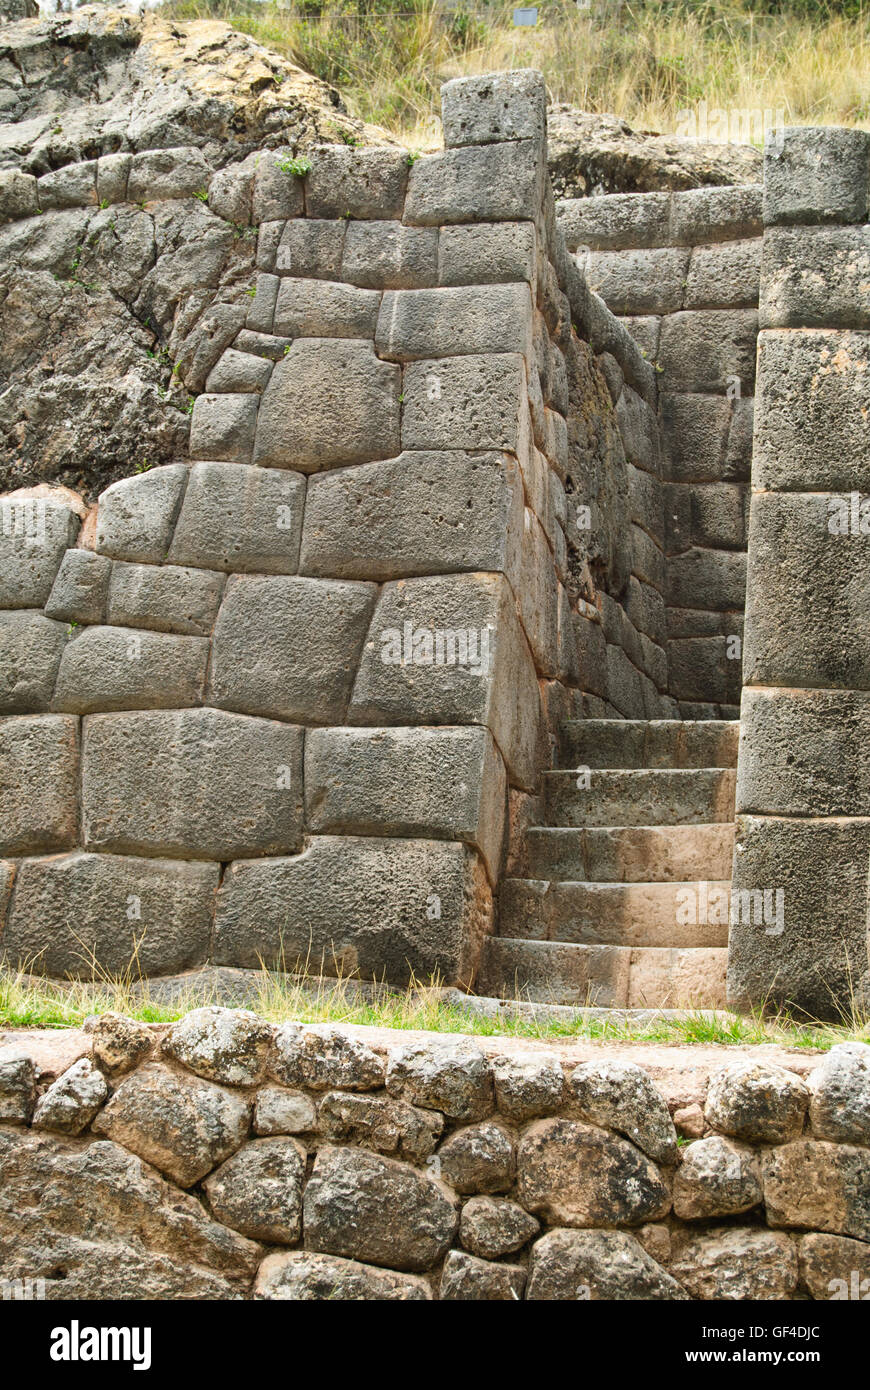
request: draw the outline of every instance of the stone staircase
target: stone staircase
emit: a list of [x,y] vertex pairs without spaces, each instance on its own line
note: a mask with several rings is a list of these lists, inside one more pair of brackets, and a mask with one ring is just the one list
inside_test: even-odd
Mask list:
[[721,890],[731,890],[738,721],[648,721],[591,719],[564,723],[560,731],[557,768],[544,773],[541,798],[543,823],[525,832],[529,878],[506,878],[501,887],[499,934],[488,941],[477,989],[480,994],[560,1004],[626,1008],[724,1007],[728,928]]

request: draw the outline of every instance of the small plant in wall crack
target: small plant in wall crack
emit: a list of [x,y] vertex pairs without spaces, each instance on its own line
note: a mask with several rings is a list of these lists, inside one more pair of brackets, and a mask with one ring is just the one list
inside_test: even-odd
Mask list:
[[302,156],[300,157],[290,157],[276,161],[276,166],[283,172],[303,178],[311,171],[312,163],[308,158]]

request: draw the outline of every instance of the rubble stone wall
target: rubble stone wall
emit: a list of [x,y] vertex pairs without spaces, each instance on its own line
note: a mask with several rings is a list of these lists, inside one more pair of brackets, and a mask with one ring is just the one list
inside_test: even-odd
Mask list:
[[668,688],[684,718],[736,718],[740,696],[746,553],[762,226],[762,186],[742,186],[666,192],[606,195],[560,201],[557,211],[560,228],[588,282],[629,330],[656,371],[661,449],[662,530],[653,534],[660,551],[661,587],[666,605]]
[[[137,275],[130,245],[159,231],[164,247],[138,287],[140,313],[151,304],[162,335],[189,346],[179,365],[195,388],[183,456],[114,482],[91,510],[80,496],[56,487],[25,488],[0,498],[0,751],[2,755],[2,948],[8,960],[56,976],[102,969],[167,975],[205,963],[296,968],[472,983],[511,833],[522,833],[559,720],[579,713],[665,718],[677,709],[667,690],[654,370],[626,330],[590,291],[558,232],[546,171],[546,95],[539,73],[447,83],[444,94],[445,152],[418,158],[396,147],[318,146],[302,159],[283,149],[259,151],[214,173],[197,147],[111,154],[44,173],[0,172],[0,242],[36,274],[76,248],[74,277]],[[217,282],[211,251],[255,245],[255,267],[244,295],[235,277]]]
[[0,1048],[0,1251],[6,1296],[59,1298],[465,1301],[866,1299],[870,1281],[870,1046],[844,1043],[822,1058],[794,1055],[798,1070],[750,1057],[704,1071],[696,1055],[656,1083],[642,1066],[601,1053],[577,1064],[554,1050],[488,1051],[470,1038],[264,1022],[253,1013],[206,1007],[169,1028],[141,1025],[112,1014],[92,1021],[62,1065],[52,1065],[26,1035]]

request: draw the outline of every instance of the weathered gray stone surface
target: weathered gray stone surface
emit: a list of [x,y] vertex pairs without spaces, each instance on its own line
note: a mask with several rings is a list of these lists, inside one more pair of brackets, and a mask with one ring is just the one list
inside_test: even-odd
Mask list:
[[409,1044],[391,1053],[386,1080],[387,1090],[427,1109],[439,1110],[453,1120],[474,1121],[485,1118],[493,1110],[493,1082],[487,1058],[478,1046],[468,1039],[436,1039]]
[[282,470],[241,468],[234,464],[202,462],[194,464],[168,556],[172,564],[193,565],[216,570],[294,573],[297,569],[306,483],[301,475]]
[[670,1195],[656,1167],[631,1144],[599,1128],[562,1118],[537,1121],[526,1131],[518,1147],[517,1164],[518,1195],[524,1206],[551,1224],[578,1227],[639,1223],[645,1220],[656,1220],[670,1209]]
[[65,550],[74,543],[80,524],[79,518],[71,508],[49,498],[20,498],[14,493],[0,500],[0,607],[7,609],[32,609],[42,607],[48,598]]
[[81,1058],[59,1076],[40,1097],[33,1115],[33,1128],[50,1130],[76,1136],[91,1123],[108,1095],[108,1089],[103,1075],[88,1058]]
[[[745,692],[742,707],[745,752],[738,776],[737,805],[738,812],[795,816],[868,815],[870,792],[863,769],[850,754],[850,745],[863,738],[870,716],[870,694],[867,690],[774,688],[750,687]],[[819,738],[819,729],[831,731],[826,739]]]
[[870,1149],[804,1138],[772,1149],[764,1154],[762,1163],[765,1208],[768,1224],[775,1227],[813,1228],[866,1241],[870,1240]]
[[83,740],[82,829],[86,846],[116,853],[162,853],[169,856],[223,860],[241,856],[292,852],[300,845],[302,832],[302,731],[296,726],[210,709],[191,711],[145,711],[120,715],[94,716],[86,721]]
[[520,140],[484,146],[468,146],[446,150],[443,154],[424,155],[415,162],[410,174],[404,219],[411,224],[432,225],[485,221],[511,221],[533,218],[539,205],[544,169],[543,148],[534,140]]
[[459,1193],[489,1193],[506,1191],[512,1184],[514,1173],[514,1146],[510,1134],[500,1125],[491,1121],[456,1129],[439,1148],[440,1175]]
[[306,473],[399,453],[400,370],[394,365],[378,360],[370,342],[299,339],[293,342],[288,352],[277,362],[260,404],[253,462],[261,466],[291,468]]
[[584,1063],[571,1074],[570,1084],[582,1117],[592,1124],[614,1129],[622,1133],[650,1157],[661,1164],[674,1162],[677,1151],[676,1133],[665,1101],[642,1069],[629,1062]]
[[515,1053],[493,1059],[492,1068],[497,1104],[500,1111],[519,1123],[554,1112],[562,1106],[565,1084],[561,1063],[556,1056],[547,1057],[536,1052],[527,1054]]
[[749,1210],[761,1202],[762,1192],[760,1168],[752,1149],[712,1134],[688,1145],[681,1153],[682,1162],[674,1177],[674,1214],[681,1219],[688,1220],[727,1216]]
[[662,379],[668,391],[712,393],[724,395],[729,385],[740,385],[740,394],[752,394],[755,375],[755,349],[759,316],[751,310],[691,310],[668,315],[662,323],[659,362],[665,374]]
[[421,836],[466,841],[481,850],[493,879],[498,876],[505,814],[506,783],[503,765],[490,735],[480,727],[460,729],[343,729],[311,730],[306,737],[305,764],[306,823],[313,832]]
[[713,1128],[744,1141],[774,1144],[785,1143],[796,1138],[801,1132],[809,1100],[808,1090],[799,1077],[782,1068],[758,1063],[739,1062],[725,1067],[711,1078],[707,1093],[705,1113],[708,1122]]
[[505,1198],[486,1196],[473,1196],[463,1205],[460,1223],[460,1241],[471,1253],[485,1259],[495,1259],[518,1250],[540,1231],[540,1223],[517,1204]]
[[431,1301],[432,1295],[426,1280],[416,1276],[381,1269],[355,1261],[307,1251],[291,1251],[267,1256],[258,1272],[254,1293],[256,1299],[303,1301]]
[[92,1056],[102,1070],[115,1077],[126,1072],[146,1059],[154,1050],[155,1040],[147,1025],[111,1011],[87,1019],[84,1028],[90,1033]]
[[292,338],[335,338],[358,339],[373,338],[381,299],[376,291],[315,279],[286,278],[281,281],[275,308],[274,333]]
[[219,876],[219,865],[76,852],[42,859],[25,859],[19,867],[1,946],[9,961],[49,975],[91,976],[94,957],[102,970],[114,976],[122,975],[136,962],[143,974],[167,974],[203,963],[209,951],[213,902]]
[[301,1025],[291,1021],[282,1025],[275,1034],[269,1062],[270,1073],[280,1081],[294,1085],[303,1084],[315,1090],[327,1090],[337,1086],[350,1091],[363,1091],[378,1088],[383,1084],[386,1064],[382,1056],[364,1043],[348,1036],[339,1029],[329,1025]]
[[251,462],[257,423],[258,398],[250,393],[225,393],[203,394],[196,399],[191,419],[190,456],[194,459],[204,459],[216,461],[231,461],[243,464]]
[[528,448],[528,424],[525,413],[525,374],[520,354],[493,352],[488,354],[437,358],[413,362],[405,368],[403,382],[404,405],[402,423],[402,444],[407,449],[497,449],[511,451],[521,458]]
[[682,1300],[688,1297],[678,1283],[647,1254],[634,1236],[624,1232],[553,1230],[536,1242],[533,1247],[526,1298],[533,1301],[573,1301],[626,1300],[631,1301]]
[[133,710],[145,708],[190,706],[201,704],[209,655],[209,641],[204,637],[172,635],[149,630],[114,626],[94,626],[73,633],[65,645],[55,687],[53,705],[56,710],[81,714],[104,710]]
[[778,138],[765,152],[764,175],[764,220],[766,225],[795,223],[820,224],[830,222],[857,223],[866,221],[870,194],[870,137],[866,131],[841,128],[788,127],[779,132]]
[[520,1301],[526,1281],[526,1271],[524,1267],[505,1263],[494,1263],[457,1250],[450,1250],[445,1260],[440,1284],[439,1297],[441,1301]]
[[0,780],[0,852],[7,854],[34,854],[71,848],[76,842],[78,813],[77,808],[80,757],[78,720],[69,716],[43,715],[0,718],[0,765],[3,771]]
[[87,623],[98,624],[105,621],[109,581],[112,570],[112,562],[108,557],[87,549],[70,549],[64,553],[50,593],[44,605],[46,617],[73,623]]
[[530,222],[496,222],[442,227],[438,243],[438,282],[442,285],[504,283],[516,280],[532,280],[535,274],[536,241],[534,224]]
[[213,1214],[220,1221],[249,1238],[273,1244],[292,1245],[300,1240],[302,1225],[302,1192],[306,1163],[306,1150],[292,1138],[260,1138],[246,1144],[222,1164],[203,1184]]
[[470,354],[519,353],[528,358],[531,352],[532,308],[528,287],[522,284],[450,287],[431,289],[388,291],[384,294],[378,320],[375,345],[379,354],[389,359],[409,360]]
[[354,148],[344,145],[325,145],[316,147],[311,156],[311,168],[305,182],[306,214],[314,218],[382,219],[401,216],[408,174],[407,154],[401,149]]
[[438,282],[438,231],[433,228],[414,228],[392,221],[349,221],[345,235],[341,265],[341,279],[352,284],[372,289],[428,288]]
[[836,1044],[824,1057],[808,1078],[810,1093],[810,1120],[813,1133],[821,1139],[870,1146],[870,1046],[859,1042]]
[[203,1078],[228,1085],[253,1085],[262,1080],[273,1031],[264,1021],[249,1011],[209,1006],[192,1010],[173,1026],[162,1045],[163,1051]]
[[402,1270],[416,1271],[428,1268],[447,1251],[458,1227],[458,1214],[452,1194],[442,1183],[406,1165],[359,1149],[321,1147],[304,1193],[304,1226],[306,1246],[327,1253]]
[[188,474],[187,466],[179,463],[147,470],[114,484],[100,495],[96,542],[98,550],[115,558],[160,565],[166,557]]
[[36,610],[0,612],[0,713],[7,714],[40,712],[49,709],[62,656],[69,634],[66,625],[46,618]]
[[814,1233],[801,1237],[798,1245],[801,1281],[806,1285],[812,1298],[819,1300],[850,1300],[859,1298],[863,1301],[870,1290],[870,1247],[862,1242],[843,1237]]
[[36,1074],[33,1062],[26,1052],[13,1043],[0,1048],[0,1119],[4,1123],[27,1123],[33,1112],[36,1088]]
[[192,1186],[242,1146],[250,1123],[250,1104],[239,1095],[211,1083],[177,1075],[157,1063],[149,1063],[121,1082],[93,1126],[95,1132],[117,1142],[158,1168],[181,1187]]
[[262,1136],[303,1133],[314,1129],[317,1122],[315,1106],[309,1097],[302,1092],[278,1086],[263,1086],[257,1092],[254,1103],[253,1126],[255,1134]]
[[107,599],[106,622],[112,626],[124,626],[209,637],[214,625],[225,581],[221,572],[173,566],[136,565],[118,561],[113,564]]
[[840,327],[865,329],[870,327],[870,226],[790,227],[771,227],[765,236],[759,318],[760,328],[814,327]]
[[401,1100],[376,1096],[347,1095],[338,1090],[326,1094],[318,1107],[318,1131],[330,1142],[354,1141],[382,1153],[390,1154],[416,1162],[423,1162],[433,1153],[444,1126],[443,1118],[440,1114],[409,1105]]
[[[316,973],[382,979],[398,984],[440,976],[442,983],[471,981],[484,937],[490,928],[491,895],[483,864],[472,849],[456,843],[433,840],[317,835],[299,856],[234,862],[225,873],[216,908],[214,957],[217,964],[256,967],[264,960],[280,969],[301,968]],[[384,881],[394,885],[388,899],[383,892]]]
[[533,69],[521,69],[447,81],[441,88],[442,116],[445,145],[449,147],[526,139],[543,141],[546,135],[547,115],[546,87],[541,74]]
[[343,722],[376,594],[375,585],[309,578],[233,576],[228,582],[214,634],[208,697],[214,705],[284,720],[326,724]]
[[669,1270],[693,1298],[704,1300],[778,1300],[791,1298],[797,1285],[798,1267],[796,1248],[789,1239],[777,1233],[755,1228],[723,1227],[709,1230],[692,1238],[681,1246]]
[[206,381],[206,390],[211,393],[226,392],[250,392],[260,394],[265,389],[271,375],[272,366],[268,358],[230,348],[226,350],[212,369]]

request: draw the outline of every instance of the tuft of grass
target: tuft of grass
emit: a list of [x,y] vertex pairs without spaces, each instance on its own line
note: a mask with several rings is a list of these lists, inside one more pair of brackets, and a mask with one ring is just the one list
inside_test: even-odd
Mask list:
[[709,108],[782,111],[788,124],[842,124],[870,128],[870,81],[867,76],[870,5],[864,0],[596,0],[584,11],[569,0],[544,0],[536,28],[514,28],[511,7],[488,0],[459,0],[454,9],[441,0],[288,0],[282,4],[245,0],[172,0],[162,8],[174,19],[220,18],[340,89],[353,114],[387,128],[408,143],[424,145],[438,139],[439,86],[447,78],[494,70],[533,67],[543,70],[552,98],[592,112],[613,112],[643,130],[677,133],[681,112],[705,101]]
[[[853,1040],[870,1041],[870,1021],[859,1016],[844,1018],[840,1025],[800,1021],[787,1014],[735,1016],[702,1009],[687,1010],[678,1018],[654,1015],[638,1021],[600,1011],[554,1016],[519,1001],[519,1007],[508,1005],[495,1017],[480,1016],[436,986],[413,983],[405,990],[346,977],[296,976],[263,969],[245,972],[244,990],[238,1004],[275,1023],[289,1020],[359,1024],[400,1031],[411,1030],[444,1033],[647,1044],[736,1046],[768,1043],[794,1049],[826,1050],[838,1042]],[[90,978],[54,982],[20,971],[0,970],[0,1028],[67,1028],[80,1026],[87,1016],[114,1011],[145,1022],[172,1023],[194,1008],[227,1001],[223,988],[192,976],[167,997],[158,980],[139,979],[133,967],[117,979],[97,972]]]

